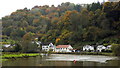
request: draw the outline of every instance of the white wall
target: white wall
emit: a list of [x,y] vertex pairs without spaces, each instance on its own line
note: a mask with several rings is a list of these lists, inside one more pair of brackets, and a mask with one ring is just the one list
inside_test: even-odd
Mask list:
[[55,52],[73,52],[69,49],[74,49],[70,46],[67,48],[56,48]]

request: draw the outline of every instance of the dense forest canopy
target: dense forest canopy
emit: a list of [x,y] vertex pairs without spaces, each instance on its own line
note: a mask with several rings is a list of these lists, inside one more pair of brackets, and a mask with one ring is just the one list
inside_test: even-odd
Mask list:
[[71,2],[62,3],[62,4],[55,7],[53,4],[51,7],[47,5],[41,6],[35,6],[31,9],[26,9],[28,8],[21,9],[14,12],[12,12],[10,16],[6,16],[2,18],[2,24],[3,28],[2,31],[3,37],[6,36],[14,40],[23,40],[26,35],[27,34],[29,33],[33,36],[27,36],[32,38],[32,40],[37,37],[38,37],[38,40],[42,42],[51,42],[57,45],[60,44],[70,44],[74,46],[74,47],[79,46],[85,44],[93,44],[100,43],[98,44],[107,43],[119,43],[120,45],[120,2],[108,2],[102,3],[96,2],[98,3],[87,4],[83,6],[79,4],[69,3]]

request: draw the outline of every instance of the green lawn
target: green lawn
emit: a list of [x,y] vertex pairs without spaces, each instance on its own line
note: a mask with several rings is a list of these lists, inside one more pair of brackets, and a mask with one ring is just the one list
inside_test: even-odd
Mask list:
[[7,61],[5,60],[9,59],[22,58],[33,57],[41,55],[38,53],[3,53],[2,56],[2,61]]

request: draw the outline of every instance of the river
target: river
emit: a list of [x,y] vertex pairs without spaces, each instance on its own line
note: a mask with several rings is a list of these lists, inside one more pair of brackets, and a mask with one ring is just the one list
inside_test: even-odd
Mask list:
[[[39,57],[41,56],[33,57],[25,58],[21,58],[13,59],[6,61],[5,61],[1,64],[4,66],[120,66],[120,59],[118,57],[108,56],[92,55],[79,55],[63,54],[52,54],[48,56]],[[73,62],[73,60],[76,60],[76,63]]]

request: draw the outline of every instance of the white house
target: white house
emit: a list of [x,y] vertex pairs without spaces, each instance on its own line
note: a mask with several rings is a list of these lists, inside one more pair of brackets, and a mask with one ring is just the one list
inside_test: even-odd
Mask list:
[[10,44],[4,44],[6,45],[2,45],[7,48],[11,46]]
[[56,49],[55,52],[72,52],[73,47],[70,45],[58,45],[57,47],[56,45]]
[[8,44],[4,44],[3,47],[10,48],[14,48],[12,47],[17,45],[13,44],[15,45]]
[[36,44],[39,45],[42,43],[39,41],[37,41]]
[[56,47],[56,46],[51,43],[49,45],[49,51],[55,51]]
[[51,43],[47,44],[43,43],[45,44],[42,44],[42,51],[55,51],[55,46]]
[[83,51],[94,51],[94,46],[86,45],[84,46],[83,47]]
[[102,52],[102,50],[106,50],[106,47],[102,45],[98,45],[97,47],[97,51]]
[[106,48],[107,50],[111,50],[112,45],[108,45]]
[[49,51],[48,46],[49,45],[42,45],[42,51]]
[[42,43],[40,41],[32,41],[32,43],[37,43],[35,44],[39,45]]
[[2,49],[3,47],[3,51],[7,52],[12,51],[14,51],[14,48],[13,47],[17,45],[13,44],[15,45],[7,44],[3,44]]

